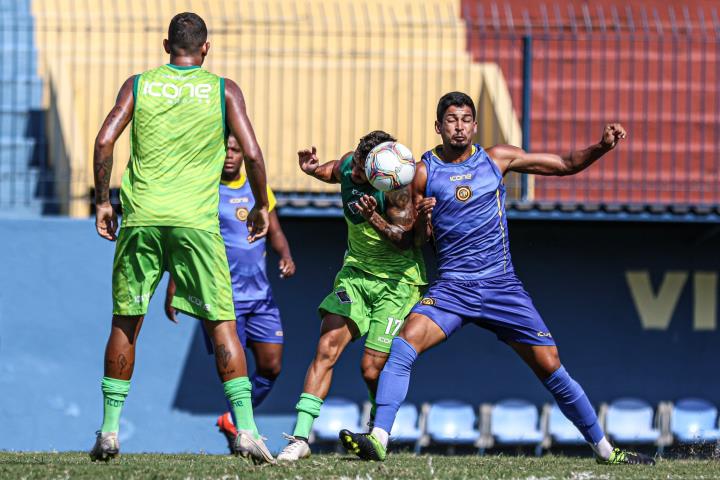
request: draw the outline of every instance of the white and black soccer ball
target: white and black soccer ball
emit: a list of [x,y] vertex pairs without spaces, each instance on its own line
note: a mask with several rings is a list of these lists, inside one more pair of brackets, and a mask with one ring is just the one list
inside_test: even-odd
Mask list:
[[376,189],[380,191],[386,192],[404,187],[411,183],[415,174],[415,161],[410,149],[398,142],[384,142],[372,149],[366,158],[365,168],[365,172],[369,182]]

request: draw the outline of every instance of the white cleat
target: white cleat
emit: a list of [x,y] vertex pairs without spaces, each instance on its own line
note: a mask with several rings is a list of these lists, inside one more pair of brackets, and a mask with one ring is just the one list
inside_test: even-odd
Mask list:
[[310,448],[306,440],[300,439],[290,435],[284,434],[282,436],[290,442],[288,444],[280,453],[277,458],[278,461],[293,462],[303,458],[308,458],[311,454]]
[[89,453],[90,457],[93,462],[98,460],[107,461],[119,455],[119,443],[117,435],[117,432],[102,432],[98,431],[96,434],[96,441],[92,449]]
[[251,458],[255,464],[268,463],[276,463],[270,451],[267,448],[262,438],[255,438],[253,432],[246,430],[239,430],[235,440],[235,447],[234,451],[239,455],[246,458]]

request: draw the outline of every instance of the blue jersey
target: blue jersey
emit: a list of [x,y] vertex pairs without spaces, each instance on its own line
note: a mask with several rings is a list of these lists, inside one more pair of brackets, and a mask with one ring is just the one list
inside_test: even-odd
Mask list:
[[437,201],[432,214],[432,225],[438,259],[440,279],[470,281],[493,278],[513,271],[510,255],[505,210],[505,188],[502,182],[502,176],[494,162],[479,145],[474,145],[472,155],[462,163],[445,163],[438,156],[436,150],[426,152],[422,157],[427,169],[426,197],[435,197]]
[[[243,174],[240,179],[232,182],[223,182],[220,186],[219,217],[220,231],[224,241],[230,270],[233,292],[233,297],[235,302],[264,300],[270,297],[270,288],[266,273],[266,264],[265,237],[250,244],[248,240],[247,217],[255,202],[250,186]],[[275,206],[274,196],[268,187],[269,211]]]

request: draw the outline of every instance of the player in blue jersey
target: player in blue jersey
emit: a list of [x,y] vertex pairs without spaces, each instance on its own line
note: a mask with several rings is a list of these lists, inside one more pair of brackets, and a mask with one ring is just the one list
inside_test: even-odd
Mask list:
[[459,91],[442,96],[438,104],[435,128],[443,143],[422,156],[414,182],[414,195],[419,217],[416,223],[415,240],[421,242],[433,238],[438,258],[439,277],[409,314],[398,336],[393,340],[389,358],[380,376],[376,400],[377,410],[373,431],[367,434],[358,434],[343,430],[339,436],[347,449],[366,460],[385,460],[389,434],[397,412],[407,393],[412,365],[419,354],[444,341],[466,324],[471,323],[492,331],[518,353],[555,398],[561,410],[576,426],[595,452],[599,463],[616,464],[655,464],[651,457],[612,447],[604,435],[596,414],[580,385],[571,378],[561,363],[553,338],[514,271],[510,256],[505,206],[504,174],[511,172],[545,175],[570,175],[582,171],[616,146],[627,135],[621,124],[607,124],[599,143],[564,155],[526,152],[514,146],[498,145],[485,150],[471,141],[477,130],[475,106],[471,98]]
[[[260,405],[270,392],[281,370],[283,343],[283,330],[278,308],[273,299],[266,271],[265,238],[249,243],[248,238],[247,217],[255,202],[250,186],[242,170],[243,154],[240,145],[232,134],[227,141],[226,156],[219,189],[219,215],[220,231],[224,241],[231,276],[237,332],[243,347],[251,350],[255,359],[256,369],[250,379],[252,386],[252,403],[253,409]],[[292,277],[296,269],[287,240],[280,225],[277,213],[274,209],[276,201],[273,193],[268,186],[267,193],[269,204],[269,224],[267,237],[273,249],[279,256],[279,273],[281,278]],[[237,432],[231,409],[218,418],[217,425],[228,441],[229,447],[232,453]],[[168,284],[165,307],[166,314],[170,320],[176,321],[176,313],[171,304],[174,295],[175,285],[172,278]],[[205,334],[206,346],[212,354],[212,345]]]

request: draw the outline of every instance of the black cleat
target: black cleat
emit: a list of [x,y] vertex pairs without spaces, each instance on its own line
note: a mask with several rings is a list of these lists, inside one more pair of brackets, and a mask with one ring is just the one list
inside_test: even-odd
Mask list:
[[596,459],[598,464],[613,465],[623,464],[638,465],[655,465],[655,460],[651,457],[640,453],[632,452],[615,447],[609,458],[606,460],[599,458]]
[[348,430],[344,429],[339,434],[339,438],[343,446],[348,453],[353,453],[363,460],[372,461],[384,461],[386,457],[386,449],[372,433],[353,433]]

